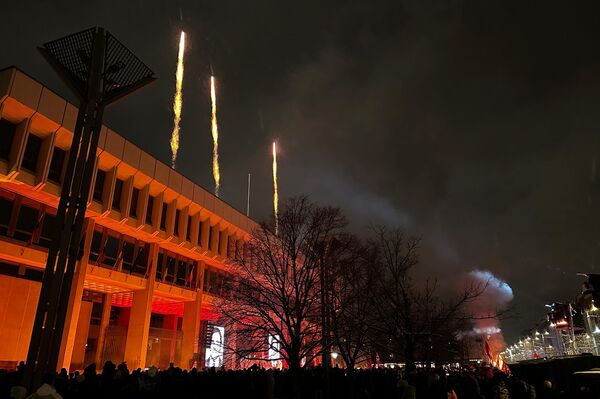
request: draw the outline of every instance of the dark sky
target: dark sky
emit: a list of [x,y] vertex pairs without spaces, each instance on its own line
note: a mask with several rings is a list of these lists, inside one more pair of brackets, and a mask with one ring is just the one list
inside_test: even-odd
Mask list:
[[210,190],[212,186],[208,82],[211,63],[218,80],[222,198],[244,211],[247,172],[253,173],[252,216],[261,220],[271,212],[270,143],[275,138],[280,144],[280,193],[282,197],[305,193],[317,201],[344,207],[356,231],[364,231],[369,222],[399,225],[424,238],[422,273],[439,275],[444,285],[453,285],[456,276],[477,268],[489,270],[512,285],[519,317],[503,324],[510,340],[543,317],[544,303],[574,297],[581,281],[574,273],[600,271],[600,183],[598,179],[600,116],[600,7],[597,1],[454,0],[290,1],[45,1],[2,1],[0,66],[17,65],[63,95],[69,94],[34,48],[41,43],[97,24],[106,27],[153,69],[161,80],[105,112],[105,123],[167,164],[170,158],[171,109],[179,30],[188,31],[180,153],[177,169]]

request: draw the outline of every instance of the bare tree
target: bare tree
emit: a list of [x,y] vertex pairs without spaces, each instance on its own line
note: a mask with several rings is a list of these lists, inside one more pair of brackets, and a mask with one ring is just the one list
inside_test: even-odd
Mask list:
[[368,357],[367,345],[371,331],[372,313],[374,302],[372,297],[376,279],[375,268],[373,262],[378,258],[372,246],[367,246],[354,236],[345,234],[336,238],[329,243],[328,259],[326,263],[327,269],[326,289],[328,300],[329,325],[332,339],[332,347],[338,350],[348,369],[353,370],[356,364]]
[[413,280],[411,271],[419,262],[418,253],[421,239],[406,236],[401,229],[373,228],[375,236],[372,243],[378,250],[378,267],[380,277],[377,281],[377,301],[374,308],[377,316],[377,321],[374,325],[380,339],[377,345],[402,356],[408,367],[413,367],[416,361],[422,361],[429,365],[433,356],[433,349],[451,346],[451,342],[461,323],[471,317],[467,311],[467,305],[478,298],[486,290],[487,284],[468,283],[461,291],[452,297],[443,299],[439,296],[437,280],[426,280],[421,286]]
[[322,344],[321,323],[321,294],[320,273],[328,238],[336,235],[346,224],[339,208],[319,207],[304,197],[289,199],[282,208],[278,222],[278,236],[274,235],[273,223],[263,223],[256,229],[242,251],[238,251],[231,266],[234,270],[235,280],[231,288],[231,295],[216,303],[221,315],[219,323],[235,333],[235,338],[226,345],[227,349],[243,359],[254,361],[267,361],[274,360],[269,352],[285,362],[291,370],[297,370],[320,354]]

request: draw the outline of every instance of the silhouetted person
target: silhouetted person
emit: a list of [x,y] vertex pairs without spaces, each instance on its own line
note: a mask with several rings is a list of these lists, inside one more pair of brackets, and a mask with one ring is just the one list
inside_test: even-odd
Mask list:
[[58,394],[54,386],[54,381],[55,379],[53,374],[48,373],[44,376],[42,385],[36,390],[36,392],[29,396],[28,399],[62,399],[62,396]]

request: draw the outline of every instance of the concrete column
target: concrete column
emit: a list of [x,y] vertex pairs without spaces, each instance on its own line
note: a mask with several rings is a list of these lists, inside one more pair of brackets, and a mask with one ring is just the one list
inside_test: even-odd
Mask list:
[[220,224],[218,223],[213,226],[210,227],[211,231],[212,231],[211,236],[211,241],[209,244],[209,250],[210,254],[214,256],[218,255],[219,249]]
[[222,258],[226,258],[228,254],[227,253],[228,245],[229,231],[226,227],[225,229],[219,232],[219,242],[218,240],[219,247],[217,251],[217,252]]
[[141,368],[145,367],[147,352],[149,328],[151,315],[152,299],[155,282],[156,268],[159,246],[153,242],[150,246],[148,261],[149,275],[147,281],[146,288],[142,290],[134,291],[125,347],[125,360],[131,369]]
[[110,316],[112,305],[112,294],[104,294],[104,298],[101,321],[99,328],[99,332],[95,362],[98,369],[102,368],[104,345],[106,335],[106,331],[109,325],[110,320]]
[[81,308],[83,289],[90,251],[91,242],[95,223],[93,219],[86,219],[83,231],[85,235],[84,241],[83,256],[76,264],[71,290],[65,324],[58,361],[58,367],[70,368],[73,352]]
[[93,303],[86,301],[81,301],[80,312],[74,342],[72,353],[71,364],[74,368],[83,368],[87,366],[85,363],[85,354],[87,347],[87,341],[88,337],[92,311]]
[[209,239],[210,219],[207,219],[202,221],[200,228],[201,228],[201,232],[200,236],[201,236],[199,244],[202,250],[202,251],[207,252],[209,249]]
[[201,365],[194,364],[194,354],[199,352],[200,317],[200,313],[202,301],[202,290],[198,289],[196,292],[196,298],[194,301],[184,302],[184,309],[182,327],[181,363],[179,367],[186,368],[197,367]]
[[184,302],[184,310],[182,324],[181,362],[180,367],[184,368],[201,367],[202,365],[194,361],[194,354],[199,352],[200,348],[199,343],[199,337],[201,325],[200,314],[202,302],[202,293],[203,295],[202,285],[205,263],[202,261],[198,263],[198,268],[196,278],[196,296],[194,301]]
[[175,363],[176,336],[177,338],[177,319],[178,319],[177,315],[170,314],[164,316],[164,323],[163,328],[171,333],[170,336],[169,360],[170,363]]

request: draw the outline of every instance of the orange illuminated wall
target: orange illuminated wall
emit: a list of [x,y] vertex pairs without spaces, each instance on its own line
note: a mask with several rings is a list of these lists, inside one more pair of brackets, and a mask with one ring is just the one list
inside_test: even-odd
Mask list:
[[0,324],[1,328],[0,341],[0,359],[4,361],[15,361],[22,360],[26,358],[29,343],[35,315],[41,284],[36,282],[14,277],[0,275]]

